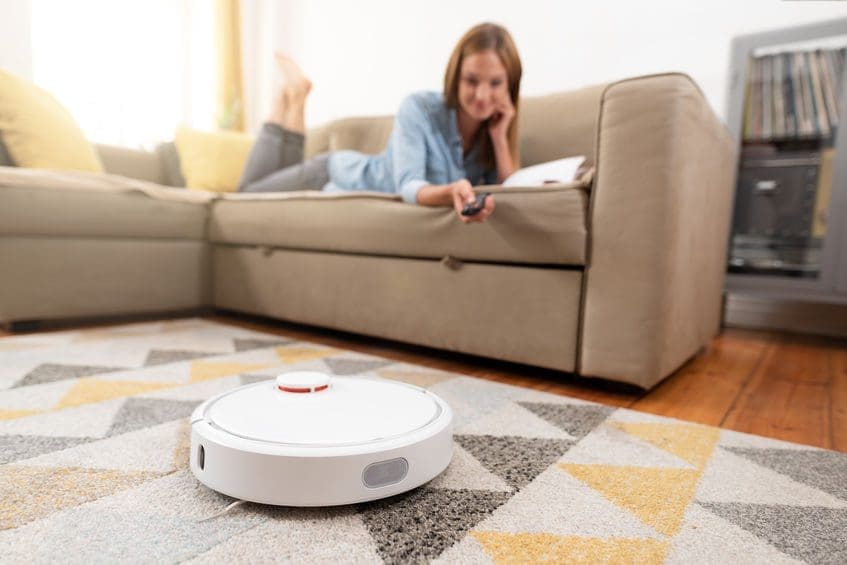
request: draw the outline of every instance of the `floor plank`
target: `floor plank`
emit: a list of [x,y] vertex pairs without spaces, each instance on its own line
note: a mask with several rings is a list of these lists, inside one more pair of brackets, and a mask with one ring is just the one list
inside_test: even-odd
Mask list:
[[772,341],[768,335],[760,332],[728,331],[716,337],[708,348],[643,397],[632,404],[632,409],[714,426],[719,426],[738,395],[750,379]]
[[847,348],[832,348],[830,356],[831,361],[832,377],[830,392],[831,430],[831,448],[843,452],[847,452]]
[[830,400],[830,392],[832,383],[829,359],[829,348],[804,339],[781,337],[767,351],[763,360],[727,414],[721,425],[734,430],[828,448],[832,447]]

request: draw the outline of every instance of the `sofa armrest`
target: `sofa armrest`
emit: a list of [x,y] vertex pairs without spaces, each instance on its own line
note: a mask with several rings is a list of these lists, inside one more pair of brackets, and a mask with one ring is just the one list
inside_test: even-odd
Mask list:
[[697,85],[685,74],[670,73],[633,78],[608,85],[603,93],[598,124],[596,172],[589,208],[588,255],[584,280],[578,370],[585,375],[612,378],[648,388],[670,374],[711,339],[719,329],[734,176],[735,150],[731,136],[714,114]]
[[169,184],[168,179],[159,155],[157,152],[97,144],[96,148],[107,173],[115,174],[165,185]]

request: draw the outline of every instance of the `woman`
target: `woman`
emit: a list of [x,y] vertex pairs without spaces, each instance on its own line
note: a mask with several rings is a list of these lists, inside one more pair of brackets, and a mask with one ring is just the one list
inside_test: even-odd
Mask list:
[[482,210],[471,216],[461,215],[462,208],[475,200],[472,185],[500,183],[518,168],[517,121],[521,63],[513,40],[505,28],[485,22],[470,29],[460,40],[454,49],[446,69],[443,93],[421,92],[410,95],[401,103],[387,147],[381,155],[368,155],[354,151],[338,151],[321,154],[303,163],[304,127],[304,108],[311,84],[291,59],[278,54],[277,61],[285,81],[269,121],[265,123],[247,162],[240,186],[242,192],[295,190],[312,187],[330,191],[373,190],[400,194],[406,202],[434,206],[453,206],[462,222],[482,222],[494,211],[494,199],[489,195]]

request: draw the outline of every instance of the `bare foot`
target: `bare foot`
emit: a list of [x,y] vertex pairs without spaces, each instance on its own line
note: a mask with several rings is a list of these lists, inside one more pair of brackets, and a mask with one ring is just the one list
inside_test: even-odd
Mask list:
[[286,55],[279,53],[274,53],[275,60],[283,82],[282,86],[282,90],[287,90],[292,95],[300,94],[304,99],[308,94],[312,87],[312,83],[305,75],[302,70],[292,58]]
[[312,87],[311,81],[307,78],[294,60],[286,55],[275,53],[275,59],[281,80],[280,90],[274,100],[272,113],[269,119],[284,128],[294,131],[304,132],[304,111],[306,99]]

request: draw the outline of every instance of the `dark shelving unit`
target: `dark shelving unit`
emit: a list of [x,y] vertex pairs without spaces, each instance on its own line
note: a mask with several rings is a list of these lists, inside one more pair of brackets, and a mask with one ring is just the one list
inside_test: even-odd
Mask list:
[[847,139],[840,125],[847,116],[847,62],[847,18],[794,28],[742,36],[733,40],[728,103],[728,124],[738,145],[733,218],[729,240],[727,288],[728,292],[796,300],[847,303],[847,153]]

